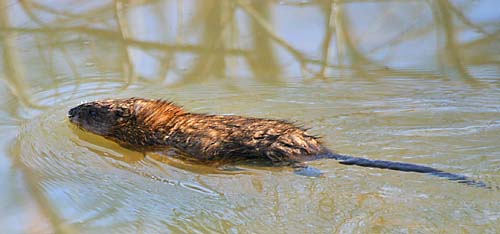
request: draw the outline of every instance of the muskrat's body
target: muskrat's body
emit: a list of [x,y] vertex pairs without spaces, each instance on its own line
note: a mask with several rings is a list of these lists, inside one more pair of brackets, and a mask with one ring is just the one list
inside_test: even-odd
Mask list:
[[448,173],[429,167],[412,164],[360,158],[336,154],[332,152],[322,145],[318,138],[309,134],[303,129],[285,121],[234,116],[198,114],[186,112],[180,107],[170,102],[137,98],[117,99],[97,101],[80,105],[70,110],[69,115],[71,122],[86,130],[116,141],[121,144],[130,148],[145,150],[156,150],[169,147],[173,147],[201,161],[231,161],[231,159],[250,159],[257,158],[270,160],[274,165],[288,165],[300,168],[308,168],[301,162],[323,158],[333,158],[345,164],[396,170],[426,173],[470,184],[480,185],[483,183],[469,180],[464,176]]
[[[314,159],[329,152],[318,142],[317,138],[306,133],[306,131],[284,121],[234,116],[195,114],[186,112],[181,108],[170,102],[132,98],[123,100],[108,100],[87,104],[77,107],[79,114],[75,114],[76,108],[70,111],[71,121],[85,129],[116,141],[131,148],[149,150],[160,149],[166,147],[174,147],[196,158],[204,161],[215,160],[227,160],[231,158],[266,158],[275,163],[298,162]],[[107,115],[115,113],[116,118]]]

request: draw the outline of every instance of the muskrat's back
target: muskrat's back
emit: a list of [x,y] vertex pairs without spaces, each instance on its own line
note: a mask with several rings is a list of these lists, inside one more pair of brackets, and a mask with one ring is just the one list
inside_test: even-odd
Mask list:
[[204,160],[227,160],[231,158],[265,158],[270,160],[274,163],[286,164],[315,159],[329,152],[315,136],[308,134],[305,130],[286,121],[226,115],[212,115],[187,113],[180,107],[170,102],[159,100],[151,100],[136,98],[97,101],[80,105],[70,110],[69,115],[71,121],[84,129],[111,139],[129,147],[140,149],[157,149],[163,147],[175,147],[194,157]]
[[191,155],[205,159],[214,159],[236,157],[256,157],[267,158],[276,163],[295,162],[309,160],[319,157],[327,152],[315,136],[308,134],[305,130],[285,121],[256,118],[252,118],[237,116],[229,116],[194,114],[188,114],[179,117],[178,121],[182,121],[175,129],[172,134],[167,135],[169,139],[164,143],[174,145]]

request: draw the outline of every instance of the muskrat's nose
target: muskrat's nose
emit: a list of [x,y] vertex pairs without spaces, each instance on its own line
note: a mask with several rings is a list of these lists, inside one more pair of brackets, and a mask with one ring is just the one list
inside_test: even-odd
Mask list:
[[75,116],[78,109],[78,107],[73,107],[75,108],[71,108],[68,112],[68,117],[71,118]]

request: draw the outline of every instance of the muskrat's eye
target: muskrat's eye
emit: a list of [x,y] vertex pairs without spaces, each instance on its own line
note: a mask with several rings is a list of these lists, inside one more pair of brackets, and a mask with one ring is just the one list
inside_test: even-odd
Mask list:
[[97,112],[93,110],[91,110],[90,113],[89,113],[92,118],[96,118],[97,116]]

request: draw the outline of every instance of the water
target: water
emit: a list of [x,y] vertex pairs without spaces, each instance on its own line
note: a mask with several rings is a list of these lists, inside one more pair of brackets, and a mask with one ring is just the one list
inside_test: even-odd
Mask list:
[[51,4],[30,2],[0,1],[0,45],[2,50],[0,95],[0,233],[496,233],[500,228],[500,192],[468,186],[426,175],[341,165],[333,160],[314,161],[309,164],[325,173],[321,178],[297,176],[290,168],[241,165],[241,171],[223,171],[154,153],[143,154],[123,148],[114,143],[76,128],[67,121],[66,114],[68,109],[83,102],[103,98],[132,97],[161,98],[171,100],[194,112],[286,119],[311,128],[311,132],[322,137],[323,144],[340,153],[377,159],[416,163],[467,176],[500,187],[500,100],[498,54],[500,43],[495,32],[499,21],[496,1],[455,2],[441,1],[418,3],[377,1],[365,2],[292,1],[249,3],[242,1],[180,1],[129,2],[90,1],[74,8],[74,3]]

